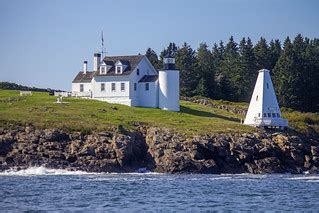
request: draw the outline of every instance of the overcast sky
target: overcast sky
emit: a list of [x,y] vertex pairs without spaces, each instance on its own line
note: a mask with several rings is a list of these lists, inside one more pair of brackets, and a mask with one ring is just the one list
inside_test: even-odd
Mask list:
[[65,0],[0,0],[0,81],[8,81],[30,86],[70,90],[72,80],[81,68],[83,60],[88,60],[89,69],[92,69],[93,53],[100,50],[100,34],[103,29],[106,48],[109,55],[127,55],[145,53],[146,48],[151,47],[158,53],[172,41],[180,45],[185,41],[196,49],[201,42],[205,42],[211,47],[213,43],[222,40],[226,42],[232,34],[238,43],[241,37],[251,37],[254,43],[262,36],[268,40],[277,38],[282,40],[287,36],[295,37],[298,33],[311,38],[319,37],[319,1],[315,0],[198,0],[108,0],[101,1]]

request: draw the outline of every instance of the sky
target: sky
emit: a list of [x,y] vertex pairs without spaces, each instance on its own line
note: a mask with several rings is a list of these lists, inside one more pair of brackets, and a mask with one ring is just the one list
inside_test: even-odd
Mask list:
[[61,89],[70,91],[72,81],[76,75],[82,68],[83,61],[87,59],[89,71],[93,65],[93,53],[101,50],[101,33],[103,29],[105,46],[108,55],[123,55],[144,54],[149,46],[159,54],[171,41],[181,46],[185,41],[196,50],[201,42],[206,42],[210,47],[216,42],[222,41],[227,42],[232,34],[237,42],[243,37],[250,37],[255,44],[261,36],[268,40],[273,39],[284,40],[287,36],[294,37],[299,33],[306,37],[313,38],[319,38],[319,0],[173,0],[27,0],[0,0],[0,81],[7,81],[34,87]]

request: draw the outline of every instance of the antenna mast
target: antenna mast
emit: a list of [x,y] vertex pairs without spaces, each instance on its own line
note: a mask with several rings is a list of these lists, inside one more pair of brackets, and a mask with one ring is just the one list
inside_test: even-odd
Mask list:
[[104,53],[106,53],[104,46],[104,41],[103,30],[101,33],[101,51],[102,61],[104,57]]

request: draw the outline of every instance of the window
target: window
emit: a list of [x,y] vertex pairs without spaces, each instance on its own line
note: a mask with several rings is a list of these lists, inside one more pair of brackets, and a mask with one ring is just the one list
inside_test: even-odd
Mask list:
[[134,83],[134,91],[138,90],[137,89],[137,83]]
[[121,83],[121,91],[125,91],[125,83]]
[[280,114],[278,112],[277,115],[278,119],[280,116]]
[[101,92],[104,92],[105,90],[105,83],[101,83]]
[[82,84],[80,84],[80,92],[83,92],[84,90],[84,85]]
[[116,85],[117,84],[113,83],[112,82],[111,87],[112,92],[116,91]]
[[261,117],[260,115],[262,114],[260,113],[258,113],[258,117]]
[[122,71],[121,66],[116,66],[116,74],[121,74]]
[[271,117],[271,113],[268,113],[268,117],[270,118]]
[[138,68],[137,71],[137,75],[141,74],[140,73]]
[[145,83],[145,90],[148,91],[149,89],[149,83]]
[[267,117],[267,115],[268,114],[264,113],[264,117]]
[[256,101],[258,101],[258,94],[256,97]]
[[267,82],[267,89],[269,89],[269,84]]
[[272,117],[276,117],[276,114],[274,113],[272,113]]
[[101,66],[100,69],[100,73],[102,74],[106,74],[106,67],[105,66]]

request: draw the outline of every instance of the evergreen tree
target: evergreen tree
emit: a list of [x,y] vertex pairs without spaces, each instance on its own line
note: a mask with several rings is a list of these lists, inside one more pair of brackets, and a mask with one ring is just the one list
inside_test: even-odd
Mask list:
[[284,47],[281,55],[274,69],[274,82],[278,100],[279,100],[279,103],[283,106],[294,108],[299,104],[295,103],[296,99],[297,101],[297,97],[294,93],[293,88],[295,84],[295,58],[294,53],[293,46],[289,37],[287,37],[284,43]]
[[150,48],[149,47],[146,51],[145,55],[149,60],[153,66],[157,69],[160,69],[161,67],[161,63],[160,65],[158,57],[155,51]]
[[[312,69],[313,78],[311,82],[312,86],[311,99],[312,97],[313,102],[312,107],[312,111],[319,112],[319,82],[318,84],[319,80],[319,39],[315,38],[311,43],[311,45],[310,47],[313,53],[312,54],[312,59],[310,56],[309,59],[311,62],[311,71]],[[309,55],[312,53],[308,53]]]
[[304,70],[305,64],[305,60],[304,56],[306,48],[306,43],[305,45],[304,38],[300,35],[302,34],[298,34],[295,38],[293,42],[294,60],[294,69],[291,71],[295,71],[292,74],[294,78],[294,81],[292,85],[292,91],[294,95],[295,99],[296,100],[292,100],[295,109],[299,109],[304,110],[305,107],[303,103],[305,98],[307,95],[307,90],[304,90],[307,88],[307,84],[308,82],[304,80],[308,77],[304,75],[306,74],[306,70]]
[[198,77],[195,72],[195,63],[196,65],[195,51],[186,43],[184,43],[181,48],[178,48],[175,55],[176,62],[176,66],[180,71],[180,91],[182,96],[193,96],[197,85],[196,84]]
[[281,48],[281,44],[279,40],[277,38],[275,41],[271,40],[269,45],[270,63],[270,70],[272,71],[274,68],[280,56],[282,50]]
[[176,52],[178,48],[174,42],[170,42],[167,48],[166,48],[161,52],[160,57],[159,63],[162,65],[163,63],[163,57],[168,54],[172,55],[170,56],[175,56]]
[[238,101],[244,101],[249,102],[254,86],[257,76],[257,71],[255,63],[255,58],[253,50],[253,45],[251,40],[248,36],[247,42],[245,38],[242,39],[239,46],[240,54],[240,67],[236,82]]
[[302,96],[303,102],[303,109],[304,111],[308,111],[319,112],[319,88],[318,84],[319,80],[319,46],[316,47],[315,41],[311,40],[305,39],[306,45],[304,56],[305,62],[304,60],[303,79],[302,94],[304,95]]
[[224,55],[223,59],[218,69],[219,71],[220,78],[222,81],[223,79],[221,88],[228,88],[225,90],[221,90],[222,98],[227,100],[236,101],[238,100],[238,96],[235,94],[237,93],[236,88],[236,83],[238,80],[241,67],[240,66],[240,58],[238,50],[238,44],[234,41],[233,36],[231,36],[225,48]]
[[227,88],[228,85],[229,87],[229,82],[226,82],[227,79],[223,75],[221,70],[220,67],[224,57],[225,48],[223,42],[221,41],[220,40],[219,47],[215,42],[212,49],[212,55],[213,65],[215,69],[215,73],[214,80],[215,84],[214,93],[214,98],[217,99],[222,99],[224,98],[223,94],[223,90],[224,92],[228,91]]
[[204,79],[200,82],[205,84],[202,86],[205,87],[206,92],[204,93],[206,94],[211,98],[213,97],[214,87],[214,79],[215,73],[213,65],[212,55],[210,51],[209,52],[208,47],[206,43],[201,43],[197,51],[197,55],[196,56],[197,58],[196,71],[200,79]]
[[223,59],[224,55],[225,49],[224,45],[222,41],[220,41],[219,46],[215,43],[214,44],[212,50],[212,54],[213,62],[215,67],[218,67]]
[[254,52],[256,60],[256,65],[258,70],[263,69],[271,69],[270,56],[270,54],[268,46],[265,38],[261,37],[257,44],[256,44],[254,48]]
[[195,91],[196,95],[204,97],[207,97],[208,96],[206,82],[204,78],[203,77],[200,79]]

